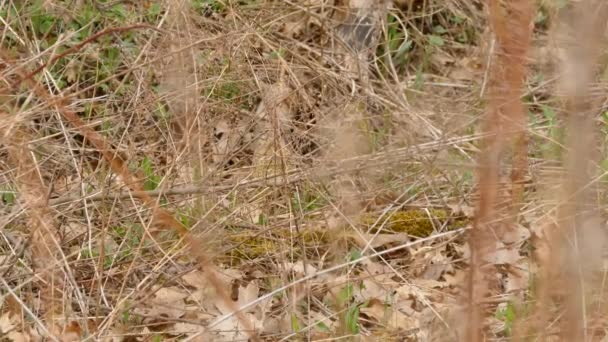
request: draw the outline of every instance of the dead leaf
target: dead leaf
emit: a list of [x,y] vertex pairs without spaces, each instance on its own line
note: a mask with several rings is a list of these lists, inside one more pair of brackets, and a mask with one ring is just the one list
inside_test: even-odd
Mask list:
[[421,289],[438,289],[443,288],[449,286],[448,282],[443,281],[439,281],[432,279],[417,278],[412,280],[412,284],[416,286]]
[[289,37],[293,38],[298,36],[307,29],[308,22],[307,18],[303,17],[297,18],[294,16],[291,20],[284,22],[281,26],[280,32]]
[[376,248],[384,246],[395,243],[400,243],[407,242],[408,238],[406,234],[363,234],[355,236],[362,239],[361,247],[369,246],[375,249]]
[[[371,300],[366,307],[361,307],[360,312],[364,314],[374,321],[388,327],[390,329],[411,330],[419,327],[419,320],[414,317],[414,316],[406,314],[386,304],[379,300]],[[416,314],[413,310],[412,314]]]
[[28,342],[33,340],[27,335],[26,334],[14,331],[13,331],[9,333],[5,336],[11,341],[16,342]]
[[[216,325],[215,327],[218,337],[216,340],[214,337],[213,341],[223,342],[236,341],[247,341],[249,336],[247,332],[243,330],[241,325],[238,319],[234,315]],[[248,313],[244,315],[246,320],[248,320],[255,331],[260,331],[263,327],[263,322],[256,319],[254,315]]]
[[508,294],[512,293],[516,293],[529,288],[530,281],[529,260],[526,258],[521,258],[516,264],[509,266],[507,274],[504,283],[505,292]]
[[467,274],[466,272],[461,270],[458,270],[453,273],[449,274],[444,274],[444,278],[447,284],[452,287],[456,287],[460,286],[465,283],[464,282],[466,278]]
[[173,329],[171,329],[171,331],[177,334],[191,334],[198,333],[204,330],[204,328],[200,325],[193,324],[184,322],[179,322],[174,324]]
[[385,284],[381,284],[371,277],[367,279],[363,280],[362,286],[360,291],[356,291],[354,294],[355,300],[362,302],[367,300],[380,299],[385,298],[387,294],[390,290],[390,286],[386,286]]
[[421,278],[438,280],[445,272],[449,272],[453,270],[453,266],[451,262],[451,258],[445,256],[444,251],[445,253],[446,244],[440,248],[433,246],[425,246],[412,250],[412,255],[413,259],[411,267],[415,276]]
[[380,323],[384,322],[386,318],[390,315],[392,310],[389,305],[385,304],[385,303],[378,299],[372,299],[368,301],[366,306],[361,308],[360,312],[372,319],[376,322]]
[[9,317],[9,313],[5,313],[1,316],[0,317],[0,332],[5,333],[10,331],[14,329],[14,325],[10,318]]
[[288,333],[292,332],[292,328],[291,321],[289,315],[286,314],[282,314],[277,317],[270,317],[264,320],[263,328],[263,332],[268,333]]
[[62,341],[70,342],[71,341],[81,341],[82,331],[79,325],[76,321],[71,321],[64,329],[63,333],[62,334]]
[[474,79],[476,75],[466,68],[458,67],[456,67],[451,70],[449,74],[449,78],[457,80],[463,80],[470,81]]
[[10,313],[6,312],[0,318],[0,336],[6,337],[9,341],[20,342],[28,342],[32,340],[29,335],[15,330],[16,326],[15,318],[11,317]]
[[398,310],[393,310],[391,315],[387,322],[388,327],[392,329],[401,329],[406,331],[415,329],[420,328],[420,324],[418,319],[413,316],[408,315]]
[[181,318],[186,312],[186,305],[184,300],[189,296],[189,292],[177,287],[165,287],[156,291],[153,298],[145,302],[140,306],[135,308],[134,311],[138,313],[150,316],[166,317],[171,318]]
[[259,292],[259,288],[255,282],[251,281],[246,287],[240,287],[239,290],[239,297],[237,302],[239,306],[243,306],[254,301],[258,298]]
[[475,208],[472,206],[465,204],[449,204],[448,206],[452,212],[456,215],[463,215],[468,218],[473,218],[475,214]]
[[[185,301],[191,301],[197,304],[197,309],[202,309],[206,313],[216,315],[221,315],[221,313],[215,304],[218,297],[214,288],[208,280],[206,275],[202,272],[197,270],[194,270],[182,276],[184,283],[194,288],[196,290],[190,292]],[[218,273],[221,282],[227,287],[229,287],[233,280],[241,278],[241,273],[234,270],[224,270],[220,273]]]
[[518,248],[516,248],[513,246],[507,246],[500,241],[495,241],[495,247],[492,252],[485,256],[484,260],[491,264],[497,265],[514,264],[522,258],[519,254]]
[[365,269],[370,275],[377,276],[388,274],[392,276],[393,271],[392,271],[391,267],[390,267],[384,263],[378,262],[374,262],[368,259],[362,262],[363,265]]
[[297,276],[301,277],[302,276],[308,276],[316,274],[317,270],[316,268],[308,263],[304,267],[304,262],[300,260],[294,263],[288,262],[285,263],[285,267],[286,271],[291,272],[292,272]]
[[457,62],[454,68],[449,72],[449,77],[453,79],[460,80],[472,81],[478,78],[478,74],[480,73],[481,67],[479,62],[473,58],[465,57]]
[[529,239],[531,234],[529,229],[519,224],[509,229],[504,229],[500,237],[501,241],[506,244],[520,243]]

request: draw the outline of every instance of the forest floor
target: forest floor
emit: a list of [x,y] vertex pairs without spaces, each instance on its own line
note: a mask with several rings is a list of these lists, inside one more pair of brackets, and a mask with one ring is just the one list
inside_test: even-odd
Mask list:
[[[348,340],[375,341],[453,341],[461,333],[469,252],[467,233],[472,227],[477,198],[475,168],[480,145],[493,40],[482,1],[460,0],[391,1],[367,8],[364,1],[299,0],[51,1],[8,1],[0,1],[0,82],[0,276],[0,340],[123,341],[301,341]],[[554,96],[555,57],[548,44],[552,17],[567,1],[541,1],[534,22],[533,46],[523,100],[528,113],[529,161],[524,198],[514,238],[508,246],[497,241],[490,260],[497,285],[485,302],[487,340],[509,340],[517,320],[525,320],[535,297],[531,239],[540,239],[554,209],[564,142],[560,102]],[[596,127],[606,136],[608,115],[600,115]],[[608,162],[601,161],[598,170],[607,171]],[[606,204],[601,190],[597,201]]]

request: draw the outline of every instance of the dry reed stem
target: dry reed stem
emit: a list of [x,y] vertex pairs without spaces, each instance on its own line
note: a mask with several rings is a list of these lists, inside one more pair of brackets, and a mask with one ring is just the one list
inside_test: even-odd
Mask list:
[[[158,206],[157,200],[145,192],[141,183],[128,169],[128,163],[109,145],[105,139],[81,120],[77,113],[69,109],[67,96],[57,96],[50,94],[47,90],[32,79],[35,73],[26,74],[18,68],[15,72],[19,77],[19,81],[12,83],[12,86],[26,83],[31,91],[42,100],[46,102],[48,106],[53,107],[83,135],[85,140],[98,150],[110,166],[113,172],[119,176],[127,187],[132,191],[133,196],[139,199],[152,210],[154,227],[175,231],[187,244],[222,301],[234,312],[237,318],[252,341],[259,341],[250,322],[231,299],[226,287],[219,278],[215,265],[205,254],[205,242],[190,234],[187,229],[166,210]],[[89,38],[85,42],[91,42],[95,39]],[[78,44],[80,49],[87,44]],[[99,37],[98,33],[91,37]],[[17,91],[16,86],[12,89]]]
[[534,16],[535,12],[532,1],[526,0],[511,1],[506,9],[493,0],[490,4],[490,21],[496,35],[498,52],[494,70],[497,74],[494,81],[496,82],[490,91],[490,106],[492,111],[498,112],[499,123],[503,126],[503,133],[510,139],[513,146],[513,161],[511,177],[512,187],[512,198],[511,209],[514,216],[518,214],[519,208],[523,199],[524,177],[527,171],[527,156],[528,144],[526,130],[527,123],[526,116],[526,109],[521,99],[523,92],[527,67],[527,56],[530,49]]
[[526,171],[527,157],[527,147],[525,109],[520,99],[523,89],[526,66],[526,59],[531,39],[531,25],[534,12],[533,5],[530,0],[515,0],[508,3],[497,0],[491,0],[489,4],[489,20],[497,40],[496,54],[489,71],[490,79],[488,92],[489,104],[483,123],[484,132],[488,136],[484,140],[478,168],[479,201],[469,241],[471,252],[470,268],[468,276],[468,299],[469,303],[467,324],[463,340],[476,342],[484,340],[483,328],[485,315],[481,306],[489,291],[492,273],[488,271],[486,258],[492,251],[494,244],[492,231],[500,233],[505,228],[505,224],[496,223],[499,213],[497,209],[501,158],[508,144],[512,142],[514,155],[512,174],[511,209],[513,213],[517,212],[523,195],[523,177]]
[[163,90],[168,96],[169,106],[173,115],[172,122],[181,142],[188,155],[198,154],[201,161],[202,147],[205,143],[199,121],[198,108],[199,92],[197,88],[196,65],[193,61],[195,52],[190,40],[192,28],[189,17],[185,10],[188,5],[186,1],[178,0],[172,2],[167,15],[167,25],[174,31],[179,33],[183,32],[186,38],[173,35],[167,35],[162,42],[162,45],[166,45],[167,55],[172,57],[170,63],[163,67],[162,76],[160,84]]
[[[29,218],[28,225],[31,243],[31,256],[34,270],[39,280],[35,282],[40,292],[40,298],[43,314],[43,321],[47,325],[49,333],[55,336],[47,336],[56,340],[61,335],[64,328],[58,322],[65,318],[62,306],[63,296],[65,286],[60,267],[60,244],[55,219],[48,205],[48,193],[39,173],[38,164],[31,152],[27,147],[29,135],[17,124],[1,126],[0,134],[3,139],[2,143],[6,146],[10,161],[15,167],[15,178],[23,207],[28,209]],[[11,122],[11,118],[9,114],[2,112],[0,118],[4,123]]]
[[600,250],[593,245],[601,244],[604,238],[600,227],[597,207],[593,203],[593,188],[590,164],[597,157],[591,146],[596,146],[597,142],[594,130],[594,116],[595,109],[591,91],[597,70],[596,65],[605,42],[604,35],[608,13],[608,6],[602,1],[589,0],[578,3],[571,9],[569,21],[570,27],[563,42],[566,52],[566,58],[561,66],[563,73],[560,89],[564,96],[565,110],[569,116],[567,125],[568,133],[567,141],[568,153],[565,160],[566,176],[562,184],[562,193],[558,210],[558,224],[555,230],[550,232],[549,242],[552,247],[551,253],[541,266],[542,270],[537,311],[539,318],[535,330],[543,332],[548,324],[553,295],[566,294],[564,319],[560,321],[560,334],[563,339],[569,341],[591,341],[587,320],[588,294],[600,284],[593,284],[592,276],[595,271],[601,268]]

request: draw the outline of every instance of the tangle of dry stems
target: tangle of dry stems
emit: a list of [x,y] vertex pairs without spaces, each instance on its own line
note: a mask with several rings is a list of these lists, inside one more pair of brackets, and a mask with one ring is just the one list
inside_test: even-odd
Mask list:
[[[69,109],[69,96],[53,95],[33,79],[36,74],[43,70],[45,66],[58,59],[78,51],[88,44],[104,35],[141,28],[151,28],[147,25],[135,25],[131,26],[108,29],[95,34],[31,72],[27,73],[20,68],[7,69],[17,76],[15,81],[9,83],[8,90],[18,92],[20,84],[26,84],[36,96],[58,112],[83,135],[85,141],[93,146],[110,166],[113,172],[118,175],[131,192],[133,196],[139,199],[151,209],[155,227],[176,232],[186,243],[221,300],[232,310],[252,342],[259,340],[250,322],[231,299],[226,287],[219,278],[217,269],[205,253],[205,243],[198,238],[190,234],[186,228],[168,211],[159,207],[156,199],[151,197],[144,189],[140,181],[129,171],[127,161],[122,158],[99,133],[85,124],[75,112]],[[49,227],[45,220],[48,209],[46,194],[40,193],[44,187],[40,184],[36,184],[36,179],[31,173],[35,168],[31,161],[23,160],[20,156],[28,154],[22,142],[22,150],[15,150],[11,152],[20,167],[23,190],[33,192],[27,204],[36,223],[35,227],[40,227],[45,229],[35,228],[32,233],[34,237],[39,236],[41,244],[35,247],[40,251],[34,256],[40,260],[54,259],[55,252],[49,251],[53,247],[59,249],[52,227]],[[47,311],[51,314],[59,313],[55,304],[59,290],[53,286],[49,286],[50,294],[46,296],[52,299]],[[54,272],[48,273],[45,280],[52,285],[57,281]],[[12,66],[8,57],[3,52],[4,65]],[[47,324],[52,324],[53,320],[49,316]],[[9,75],[4,74],[2,78],[9,79]],[[28,135],[21,133],[22,138]],[[5,139],[9,136],[4,134]]]

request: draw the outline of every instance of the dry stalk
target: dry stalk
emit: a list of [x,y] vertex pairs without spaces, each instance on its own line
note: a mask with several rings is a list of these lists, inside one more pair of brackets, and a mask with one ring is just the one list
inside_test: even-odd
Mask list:
[[490,21],[496,37],[498,53],[496,57],[494,71],[494,83],[490,92],[490,110],[497,112],[498,122],[502,127],[503,132],[511,141],[513,148],[513,162],[511,176],[512,187],[511,194],[511,211],[516,218],[523,198],[524,184],[524,177],[527,171],[527,154],[528,146],[526,110],[521,98],[525,84],[525,79],[527,67],[527,56],[530,49],[532,34],[532,22],[535,12],[532,1],[525,0],[511,1],[507,7],[501,6],[499,1],[490,1]]
[[[507,3],[497,0],[491,0],[489,4],[489,20],[497,40],[496,53],[489,71],[488,107],[483,124],[484,133],[488,135],[484,140],[478,168],[479,199],[477,211],[474,221],[474,226],[469,239],[471,250],[470,270],[468,277],[468,297],[469,305],[467,323],[463,341],[484,341],[483,324],[485,316],[481,304],[489,293],[491,272],[489,272],[486,260],[494,245],[492,230],[501,237],[501,231],[511,225],[502,222],[496,223],[499,213],[497,208],[499,189],[501,158],[510,142],[513,147],[513,165],[511,177],[512,186],[511,197],[511,209],[513,214],[517,213],[524,189],[523,178],[527,168],[527,146],[525,110],[520,98],[522,94],[526,69],[526,59],[531,39],[531,26],[534,10],[532,2],[528,0],[515,0]],[[511,215],[515,221],[517,216]]]
[[167,51],[165,55],[170,56],[169,64],[162,67],[162,74],[161,83],[163,91],[167,97],[173,116],[173,125],[188,155],[198,154],[199,160],[203,160],[202,153],[202,147],[205,143],[199,116],[198,111],[199,92],[197,88],[196,65],[193,61],[195,51],[189,39],[192,28],[189,18],[185,11],[188,6],[185,0],[177,0],[172,2],[167,17],[167,25],[175,32],[182,32],[186,37],[177,37],[173,35],[168,35],[163,39],[162,44]]

